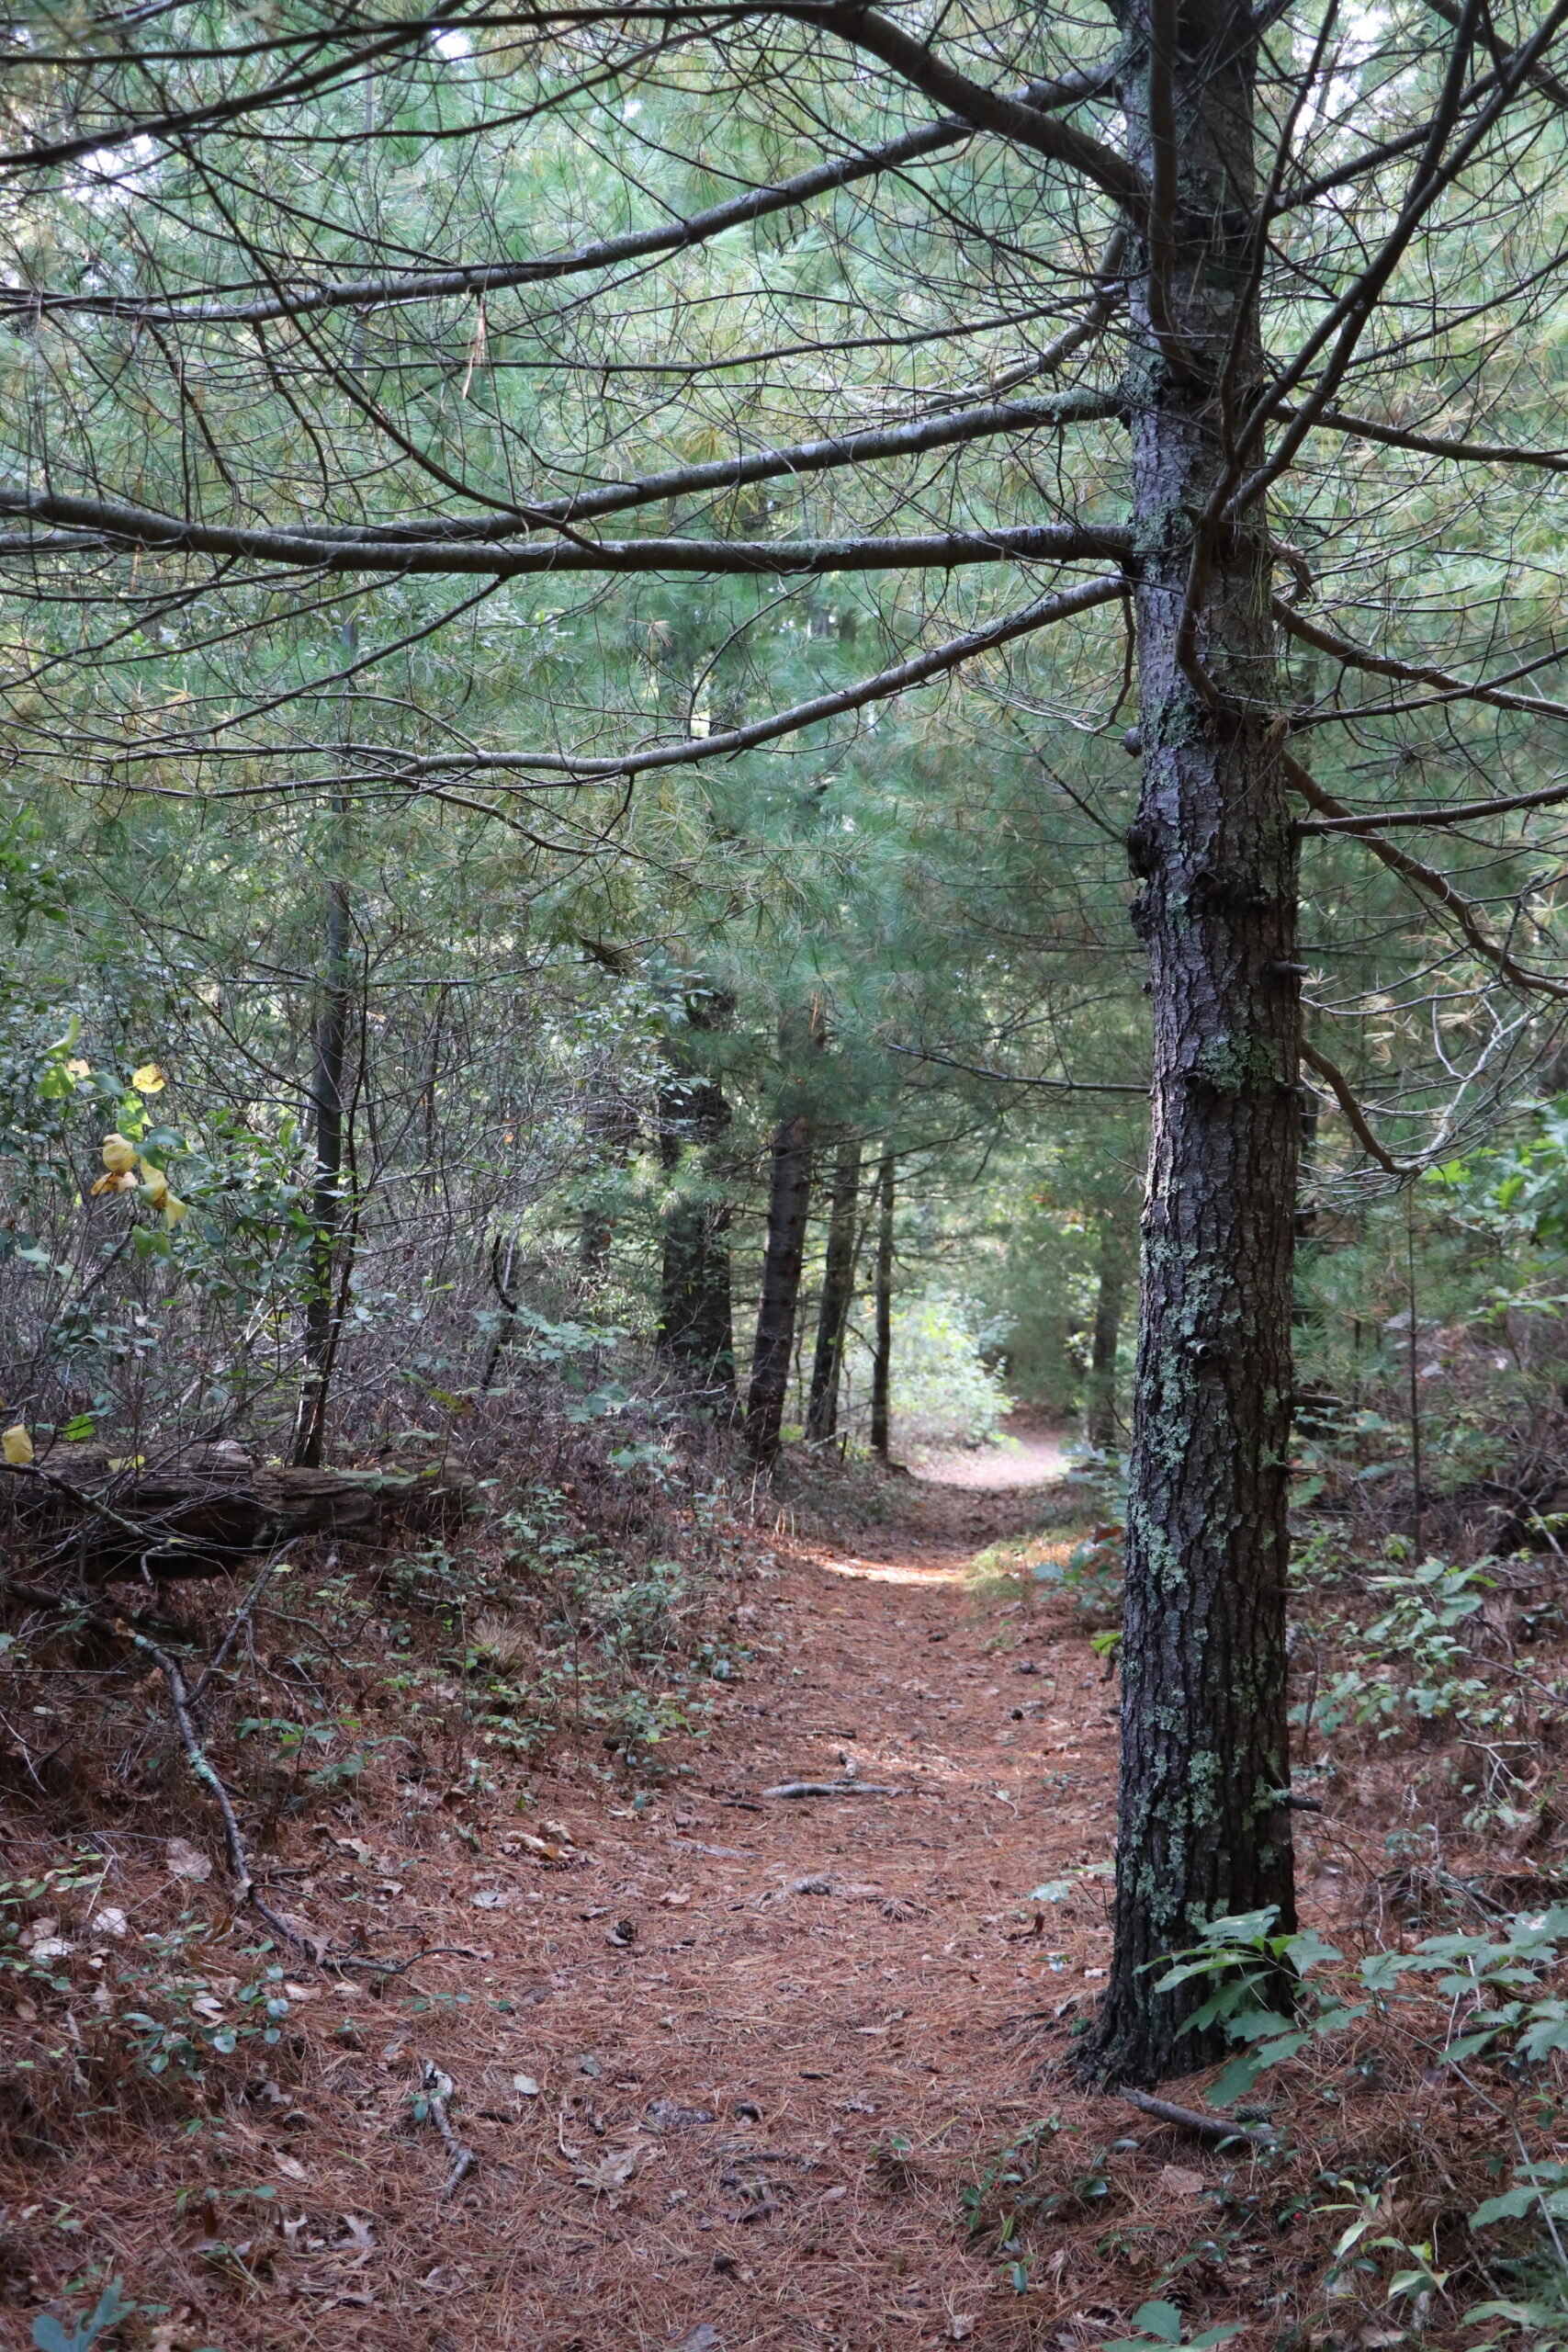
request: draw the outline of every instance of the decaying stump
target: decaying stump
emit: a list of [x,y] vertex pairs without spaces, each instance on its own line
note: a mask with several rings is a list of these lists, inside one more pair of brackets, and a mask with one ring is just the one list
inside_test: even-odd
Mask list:
[[122,1458],[100,1444],[57,1445],[27,1466],[0,1465],[0,1535],[32,1566],[67,1564],[90,1581],[209,1577],[243,1568],[256,1554],[295,1538],[316,1535],[369,1544],[441,1532],[479,1505],[474,1481],[446,1468],[298,1469],[255,1464],[236,1444],[221,1443],[167,1457]]

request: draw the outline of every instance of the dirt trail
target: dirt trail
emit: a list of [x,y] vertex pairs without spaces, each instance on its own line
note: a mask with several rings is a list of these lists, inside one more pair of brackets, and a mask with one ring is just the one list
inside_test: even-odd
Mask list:
[[[1029,1521],[1035,1498],[943,1494],[908,1485],[904,1516],[848,1549],[820,1544],[778,1559],[749,1586],[742,1623],[758,1654],[681,1794],[658,1797],[640,1815],[573,1788],[567,1757],[546,1802],[589,1847],[570,1870],[503,1852],[517,1816],[486,1825],[473,1857],[444,1831],[417,1877],[447,1899],[417,1906],[423,1932],[483,1951],[424,1965],[421,1982],[468,1996],[389,2034],[378,2021],[334,2069],[338,2099],[358,2090],[366,2113],[358,2160],[384,2251],[354,2282],[373,2302],[341,2302],[317,2325],[301,2293],[286,2340],[595,2352],[779,2346],[1011,2346],[1027,2340],[1022,2304],[964,2245],[958,2198],[974,2156],[1040,2111],[1030,2076],[1079,2007],[1093,1996],[1106,1946],[1099,1885],[1052,1909],[1036,1935],[1032,1889],[1111,1850],[1113,1698],[1087,1644],[1037,1615],[974,1601],[965,1567],[980,1543]],[[431,2056],[457,2081],[456,2117],[481,2164],[449,2205],[439,2204],[440,2146],[390,2130],[414,2060]],[[780,1799],[762,1793],[782,1781],[853,1778],[896,1793]]]
[[1069,1465],[1072,1452],[1066,1434],[1054,1426],[1015,1414],[1007,1423],[1002,1445],[935,1453],[920,1457],[913,1466],[920,1481],[997,1493],[1018,1489],[1038,1489],[1062,1478]]
[[[429,1787],[394,1812],[346,1803],[281,1855],[303,1909],[383,1951],[400,1936],[446,1948],[380,1996],[313,1979],[288,1988],[299,2059],[198,2132],[142,2139],[136,2168],[65,2159],[49,2187],[62,2211],[90,2214],[94,2258],[166,2299],[179,2323],[170,2346],[256,2352],[362,2344],[385,2352],[737,2352],[771,2346],[854,2352],[959,2342],[1012,2352],[1073,2309],[1060,2261],[1023,2297],[965,2239],[960,2199],[980,2156],[1075,2094],[1037,2075],[1096,1995],[1108,1945],[1100,1879],[1038,1906],[1031,1891],[1109,1855],[1112,1838],[1114,1710],[1100,1664],[1055,1600],[976,1591],[968,1566],[985,1544],[1038,1523],[1042,1498],[896,1481],[894,1517],[844,1544],[819,1541],[755,1556],[738,1593],[733,1636],[754,1653],[739,1683],[717,1686],[712,1736],[660,1751],[692,1768],[634,1806],[586,1743],[531,1775],[535,1804],[518,1810],[514,1771],[488,1801]],[[413,2101],[428,2062],[451,2076],[450,2122],[479,2161],[448,2198],[443,2142]],[[874,1783],[893,1792],[781,1798],[764,1792],[795,1780]],[[1101,2100],[1085,2130],[1111,2141],[1126,2118]],[[559,1820],[574,1841],[558,1860],[531,1847]]]

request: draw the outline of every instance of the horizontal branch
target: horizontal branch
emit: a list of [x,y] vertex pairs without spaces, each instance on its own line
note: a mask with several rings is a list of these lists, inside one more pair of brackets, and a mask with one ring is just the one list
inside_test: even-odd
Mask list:
[[883,1041],[884,1048],[891,1054],[948,1068],[989,1082],[1054,1092],[1088,1093],[1101,1095],[1134,1096],[1146,1101],[1149,1096],[1148,1084],[1078,1081],[1066,1079],[1022,1076],[973,1064],[927,1049],[904,1046],[886,1039]]
[[1429,809],[1409,808],[1366,815],[1348,814],[1298,821],[1294,830],[1301,835],[1358,834],[1407,828],[1442,828],[1561,803],[1568,799],[1567,783],[1465,804],[1452,804]]
[[572,783],[628,780],[654,770],[730,757],[924,684],[977,657],[1060,621],[1125,597],[1128,584],[1119,575],[1092,580],[1045,598],[988,627],[970,631],[851,685],[804,702],[742,727],[614,757],[576,760],[561,753],[467,753],[453,757],[412,759],[382,773],[385,782],[412,786],[444,778],[525,774],[558,776]]
[[[425,16],[378,29],[310,70],[292,72],[252,92],[231,92],[205,105],[162,111],[96,127],[64,138],[0,153],[0,172],[28,173],[129,145],[135,141],[162,141],[209,130],[252,114],[320,94],[349,77],[373,69],[379,61],[439,29],[447,17]],[[318,36],[317,46],[329,46],[325,34]]]
[[[1568,450],[1539,450],[1434,435],[1330,408],[1319,413],[1313,421],[1315,427],[1449,460],[1506,465],[1568,473]],[[1287,421],[1297,413],[1283,407],[1277,413]]]
[[[442,269],[401,272],[290,288],[279,285],[265,295],[241,301],[204,302],[197,297],[51,293],[18,287],[0,288],[0,315],[68,312],[171,323],[256,324],[344,309],[365,311],[436,300],[472,298],[609,269],[688,249],[863,180],[900,169],[973,138],[976,125],[957,114],[948,114],[882,144],[831,160],[671,222],[525,259],[461,264]],[[1112,68],[1100,66],[1050,85],[1031,85],[1015,101],[1044,120],[1047,108],[1097,94],[1111,80]]]
[[[1305,617],[1298,608],[1278,598],[1273,600],[1274,618],[1287,632],[1359,671],[1434,688],[1445,698],[1473,700],[1493,707],[1552,718],[1568,719],[1568,705],[1542,696],[1516,693],[1502,684],[1471,683],[1433,664],[1414,663],[1371,650]],[[1564,658],[1554,651],[1546,661]]]
[[[310,526],[276,529],[212,525],[109,500],[0,490],[0,513],[89,534],[105,548],[119,551],[200,554],[303,570],[506,578],[569,573],[697,573],[710,575],[777,576],[894,569],[949,569],[978,563],[1023,560],[1123,560],[1131,553],[1131,535],[1123,530],[1062,524],[915,536],[755,541],[654,538],[596,542],[580,538],[532,546],[455,546],[416,536],[387,541],[374,531]],[[26,556],[32,550],[26,537],[0,540],[0,555]]]
[[[1474,905],[1446,876],[1413,857],[1376,831],[1361,827],[1355,835],[1389,868],[1417,891],[1439,904],[1453,916],[1470,949],[1521,990],[1568,1000],[1568,985],[1518,965],[1508,950],[1485,931]],[[1287,752],[1283,763],[1288,784],[1322,817],[1343,819],[1355,815],[1344,804],[1320,787],[1301,763]]]
[[985,87],[940,60],[924,42],[860,0],[827,0],[827,6],[791,5],[778,12],[809,27],[829,31],[852,47],[875,56],[922,95],[978,129],[989,130],[1075,170],[1132,212],[1142,213],[1149,200],[1143,175],[1127,158],[1074,126],[1058,121],[1028,102]]
[[[701,463],[515,506],[498,514],[433,521],[416,527],[421,543],[476,544],[553,523],[577,523],[684,495],[716,494],[757,482],[903,458],[996,435],[1111,418],[1122,413],[1119,395],[1079,388],[1028,401],[990,402],[850,434]],[[416,526],[397,524],[367,528],[366,541],[406,542]],[[333,537],[330,527],[308,526],[305,536]]]

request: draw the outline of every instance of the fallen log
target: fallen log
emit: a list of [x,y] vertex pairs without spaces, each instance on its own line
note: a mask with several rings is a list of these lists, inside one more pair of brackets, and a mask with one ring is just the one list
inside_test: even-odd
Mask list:
[[255,1463],[235,1443],[220,1443],[158,1459],[117,1456],[102,1444],[56,1445],[28,1465],[0,1464],[0,1529],[32,1565],[67,1565],[88,1582],[210,1577],[243,1569],[257,1554],[308,1535],[374,1545],[447,1531],[480,1502],[476,1482],[446,1468],[300,1469]]

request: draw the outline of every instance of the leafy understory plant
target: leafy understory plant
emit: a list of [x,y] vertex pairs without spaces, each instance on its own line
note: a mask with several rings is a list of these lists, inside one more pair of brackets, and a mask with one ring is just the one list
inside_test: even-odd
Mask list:
[[[1369,2015],[1387,2016],[1394,2005],[1436,1993],[1450,2002],[1450,2022],[1443,2041],[1420,2041],[1438,2062],[1454,2066],[1484,2054],[1532,2066],[1568,2048],[1568,2001],[1545,1988],[1568,1932],[1568,1905],[1557,1905],[1543,1912],[1515,1915],[1496,1935],[1445,1934],[1426,1939],[1410,1952],[1377,1951],[1357,1963],[1358,1990],[1368,1997],[1349,2001],[1308,1982],[1314,1971],[1345,1956],[1312,1931],[1279,1934],[1273,1908],[1208,1922],[1198,1944],[1177,1955],[1156,1989],[1165,1991],[1205,1975],[1216,1987],[1181,2030],[1220,2023],[1230,2040],[1251,2046],[1225,2068],[1207,2094],[1213,2106],[1226,2107],[1251,2089],[1261,2072]],[[1293,1996],[1290,2014],[1276,2004],[1284,1989]]]
[[1211,2348],[1224,2344],[1243,2331],[1246,2322],[1222,2323],[1191,2336],[1185,2335],[1183,2315],[1174,2304],[1156,2300],[1145,2302],[1134,2314],[1134,2325],[1140,2334],[1102,2343],[1099,2352],[1173,2352],[1173,2347],[1181,2347],[1181,2352],[1211,2352]]
[[32,2324],[32,2341],[37,2352],[87,2352],[102,2335],[139,2311],[137,2303],[126,2297],[119,2281],[111,2278],[105,2286],[93,2311],[73,2324],[70,2334],[60,2321],[47,2313],[37,2316]]

